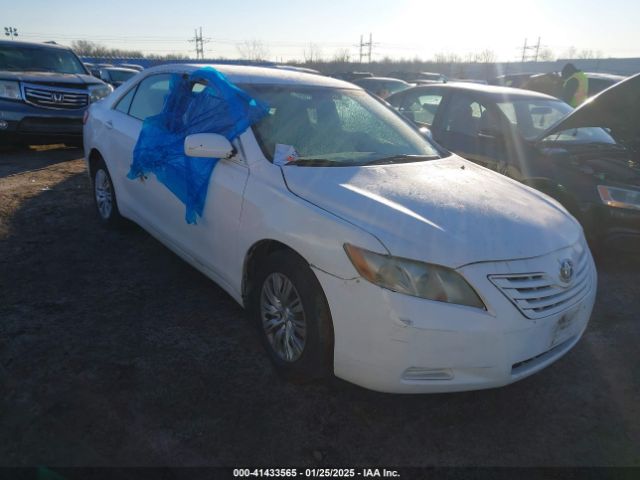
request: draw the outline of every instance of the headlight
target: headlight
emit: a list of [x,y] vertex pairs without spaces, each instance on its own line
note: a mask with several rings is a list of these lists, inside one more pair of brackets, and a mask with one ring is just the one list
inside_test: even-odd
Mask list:
[[0,98],[15,100],[21,100],[22,98],[19,85],[19,82],[13,81],[8,81],[0,80]]
[[634,209],[640,209],[640,191],[608,186],[597,185],[598,192],[603,203],[611,207]]
[[89,87],[90,101],[92,103],[97,101],[109,95],[113,90],[113,86],[106,84],[101,85],[95,85]]
[[396,292],[431,300],[463,305],[484,309],[486,307],[473,289],[460,274],[448,268],[402,258],[383,255],[359,248],[345,243],[344,248],[349,258],[360,275],[367,280],[376,285]]

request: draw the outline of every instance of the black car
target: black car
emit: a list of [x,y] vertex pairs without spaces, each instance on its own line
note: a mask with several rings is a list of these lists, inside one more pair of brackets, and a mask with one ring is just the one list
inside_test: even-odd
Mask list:
[[354,79],[353,83],[374,94],[383,99],[394,93],[411,88],[410,84],[402,80],[394,78],[384,77],[369,77],[355,80]]
[[518,73],[516,74],[506,74],[498,76],[488,82],[491,85],[507,86],[508,87],[520,88],[532,77],[538,74],[533,73]]
[[431,72],[417,72],[397,71],[389,73],[389,77],[398,78],[410,83],[422,84],[441,83],[445,83],[449,80],[444,74]]
[[99,100],[111,92],[113,88],[91,76],[84,65],[71,49],[57,45],[11,41],[0,41],[0,145],[15,144],[34,144],[65,143],[79,146],[82,141],[82,120],[84,112],[91,102]]
[[386,100],[417,125],[429,128],[433,139],[446,148],[476,163],[504,174],[542,191],[558,200],[581,222],[593,247],[609,246],[619,250],[640,252],[640,159],[634,147],[640,137],[640,74],[602,92],[576,110],[554,97],[535,92],[505,87],[470,84],[449,84],[416,87],[391,96]]
[[100,79],[116,88],[121,85],[128,80],[139,73],[139,71],[133,69],[117,67],[108,67],[100,69]]

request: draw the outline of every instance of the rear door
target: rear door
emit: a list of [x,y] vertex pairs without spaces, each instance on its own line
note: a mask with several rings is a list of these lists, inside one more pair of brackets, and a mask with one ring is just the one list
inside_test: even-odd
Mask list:
[[143,177],[133,180],[127,178],[133,159],[133,152],[142,127],[143,120],[148,116],[160,113],[164,103],[164,99],[169,92],[171,74],[159,74],[147,77],[131,89],[117,102],[109,113],[105,126],[111,130],[108,165],[117,190],[119,207],[126,216],[145,217],[149,214],[149,206],[145,199],[140,197],[141,190],[139,186],[147,179]]
[[481,165],[496,170],[500,170],[500,166],[504,159],[505,139],[498,122],[494,120],[496,116],[495,106],[466,92],[452,93],[442,112],[436,128],[432,130],[435,140],[449,150]]

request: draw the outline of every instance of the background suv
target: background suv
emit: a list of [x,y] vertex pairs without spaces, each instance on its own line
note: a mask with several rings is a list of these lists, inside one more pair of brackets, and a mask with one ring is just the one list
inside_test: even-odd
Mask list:
[[37,144],[64,143],[72,145],[82,145],[82,118],[88,105],[108,95],[114,89],[102,81],[91,76],[84,65],[71,49],[59,45],[9,41],[0,41],[0,145],[15,144]]

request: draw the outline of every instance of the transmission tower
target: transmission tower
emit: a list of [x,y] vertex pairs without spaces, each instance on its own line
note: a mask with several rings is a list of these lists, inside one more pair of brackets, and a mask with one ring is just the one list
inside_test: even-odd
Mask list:
[[372,40],[372,33],[369,33],[369,42],[364,42],[363,35],[361,35],[359,46],[359,62],[362,63],[363,57],[367,57],[369,63],[371,63],[373,43]]
[[189,42],[194,42],[195,44],[196,55],[196,59],[204,59],[204,43],[208,43],[212,40],[208,38],[203,38],[202,33],[202,26],[198,29],[195,29],[195,35],[193,39],[189,40]]
[[[525,38],[524,45],[522,49],[522,62],[528,61],[532,60],[536,62],[538,61],[539,53],[541,45],[541,39],[542,38],[538,37],[537,43],[533,45],[528,45],[528,39]],[[534,52],[536,53],[527,53],[530,51]]]

